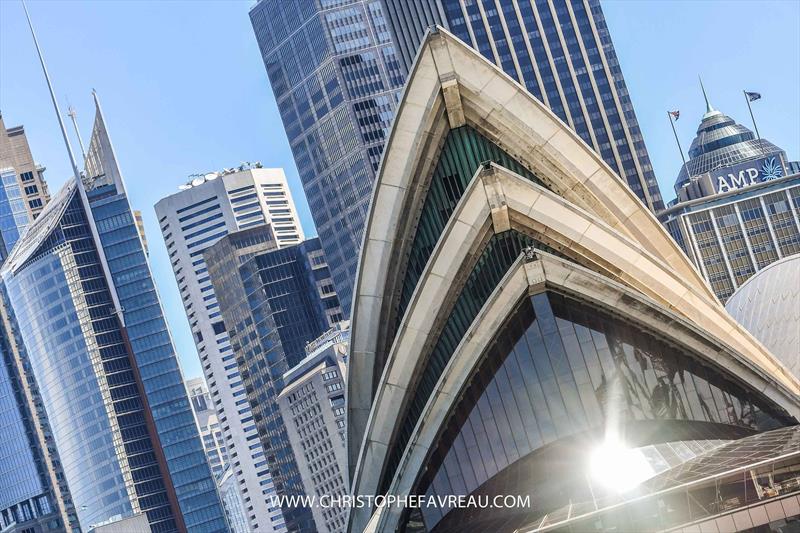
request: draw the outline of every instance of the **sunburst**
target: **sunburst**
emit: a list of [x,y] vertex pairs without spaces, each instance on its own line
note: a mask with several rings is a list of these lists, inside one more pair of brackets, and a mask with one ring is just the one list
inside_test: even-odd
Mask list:
[[782,177],[783,173],[783,169],[779,162],[777,162],[775,157],[772,157],[764,162],[761,168],[762,177],[764,181],[773,180]]

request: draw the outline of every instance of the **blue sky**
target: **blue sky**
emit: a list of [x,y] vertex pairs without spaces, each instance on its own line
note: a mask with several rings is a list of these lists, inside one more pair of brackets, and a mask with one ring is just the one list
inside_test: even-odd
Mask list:
[[[84,139],[89,135],[93,113],[90,90],[98,92],[134,207],[143,211],[151,253],[152,266],[186,377],[202,374],[152,206],[162,197],[174,193],[189,174],[221,169],[249,160],[286,169],[307,236],[316,234],[247,14],[254,2],[206,1],[59,1],[31,0],[28,4],[63,112],[69,103],[75,106]],[[664,199],[672,199],[672,184],[681,164],[665,112],[670,109],[681,109],[678,131],[684,150],[688,148],[705,107],[696,77],[701,74],[713,105],[751,128],[742,89],[760,91],[764,98],[753,105],[761,134],[786,150],[791,160],[800,158],[800,1],[618,1],[603,1],[604,10]],[[54,193],[70,174],[69,164],[20,3],[13,0],[0,0],[0,109],[8,126],[24,124],[36,160],[47,167],[46,178]]]

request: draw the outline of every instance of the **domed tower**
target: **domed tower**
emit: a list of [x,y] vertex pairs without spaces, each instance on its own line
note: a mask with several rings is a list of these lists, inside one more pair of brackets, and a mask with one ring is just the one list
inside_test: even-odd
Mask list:
[[758,139],[750,129],[735,122],[732,118],[713,108],[703,87],[703,93],[707,108],[688,151],[689,159],[682,167],[676,180],[674,188],[678,198],[682,198],[681,191],[695,178],[718,169],[728,168],[749,161],[758,159],[767,155],[778,156],[785,162],[787,157],[782,149],[765,139]]

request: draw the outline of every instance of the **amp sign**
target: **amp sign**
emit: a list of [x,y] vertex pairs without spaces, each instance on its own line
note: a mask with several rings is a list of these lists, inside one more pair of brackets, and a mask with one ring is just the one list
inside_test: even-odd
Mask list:
[[724,168],[711,171],[710,176],[716,193],[724,193],[759,183],[783,177],[786,172],[780,152],[772,155],[759,159]]

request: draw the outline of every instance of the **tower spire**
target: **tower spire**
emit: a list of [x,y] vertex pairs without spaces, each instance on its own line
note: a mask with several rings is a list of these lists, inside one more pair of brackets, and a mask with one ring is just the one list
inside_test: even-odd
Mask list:
[[705,100],[706,106],[706,114],[716,111],[710,103],[705,89],[702,81],[702,77],[698,76],[701,87],[702,92]]
[[73,107],[69,104],[67,115],[71,118],[81,151],[83,159],[85,163],[86,157],[86,152],[81,138],[80,133],[77,122],[76,116],[76,112]]
[[67,150],[78,188],[81,180],[79,169],[69,141],[66,129],[57,101],[54,91],[38,41],[32,23],[25,1],[21,0],[29,26],[48,87],[62,134]]

